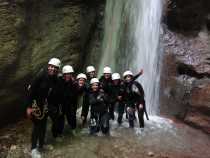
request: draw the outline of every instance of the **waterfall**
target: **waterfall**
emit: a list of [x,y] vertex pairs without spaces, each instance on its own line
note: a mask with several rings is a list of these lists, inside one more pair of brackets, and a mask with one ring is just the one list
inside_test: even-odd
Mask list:
[[158,114],[159,110],[159,87],[160,73],[161,51],[159,45],[160,27],[160,23],[162,11],[162,0],[106,0],[105,28],[103,44],[103,52],[99,67],[99,73],[101,73],[104,66],[110,65],[114,72],[119,72],[122,74],[124,70],[130,69],[134,74],[139,72],[142,67],[145,73],[137,80],[142,84],[145,91],[145,96],[148,113],[152,115]]

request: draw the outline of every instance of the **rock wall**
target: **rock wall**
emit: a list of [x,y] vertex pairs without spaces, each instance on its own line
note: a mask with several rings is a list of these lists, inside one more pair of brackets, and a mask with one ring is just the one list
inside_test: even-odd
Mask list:
[[164,0],[167,2],[166,11],[165,21],[170,29],[177,32],[181,32],[185,34],[188,32],[192,35],[192,32],[201,30],[204,25],[208,25],[209,28],[210,16],[210,1],[208,0]]
[[165,115],[171,115],[176,116],[185,122],[197,128],[199,128],[206,132],[210,133],[210,57],[210,38],[209,25],[210,5],[208,0],[202,0],[198,1],[188,0],[184,1],[178,0],[169,1],[164,19],[162,41],[165,46],[161,82],[161,113]]
[[0,126],[10,121],[13,121],[24,113],[25,106],[23,101],[26,91],[26,86],[35,73],[45,66],[51,57],[57,57],[62,60],[63,64],[67,63],[73,65],[76,71],[81,71],[86,61],[86,56],[94,50],[100,51],[100,45],[98,44],[102,38],[103,9],[105,1],[103,0],[0,0],[0,75],[1,90],[0,93]]

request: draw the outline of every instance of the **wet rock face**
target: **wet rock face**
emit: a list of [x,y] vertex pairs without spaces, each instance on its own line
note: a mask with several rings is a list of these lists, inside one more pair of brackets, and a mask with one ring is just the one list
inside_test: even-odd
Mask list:
[[200,30],[204,25],[207,25],[209,28],[209,18],[208,18],[210,11],[210,1],[208,0],[196,0],[198,1],[192,0],[167,0],[168,4],[169,4],[167,8],[168,10],[166,19],[165,19],[167,24],[169,28],[175,31],[180,31],[184,33],[189,32],[196,31],[196,32]]
[[[103,20],[103,16],[104,0],[37,0],[1,0],[0,3],[0,72],[0,89],[1,87],[0,97],[1,101],[0,106],[0,125],[8,121],[8,116],[13,119],[20,115],[24,111],[23,97],[25,94],[26,85],[31,79],[34,74],[47,64],[50,57],[59,57],[63,62],[63,64],[72,64],[76,70],[81,70],[86,58],[87,54],[94,50],[99,50],[100,45],[94,43],[97,41],[101,40],[101,28],[100,26]],[[11,116],[11,111],[14,111]]]
[[200,128],[204,131],[210,134],[210,123],[209,125],[210,119],[210,79],[203,79],[195,81],[195,82],[190,94],[189,101],[189,105],[187,113],[186,111],[186,116],[184,117],[184,121],[198,128]]
[[160,98],[162,106],[161,110],[163,114],[176,116],[187,123],[206,132],[209,132],[210,108],[209,96],[210,78],[210,29],[209,25],[210,5],[210,1],[206,0],[200,0],[196,1],[192,0],[168,0],[166,4],[168,4],[165,11],[163,19],[165,24],[163,24],[164,30],[162,41],[164,45],[164,51],[163,66],[161,80],[161,94]]
[[193,87],[191,91],[190,100],[190,105],[195,108],[197,108],[202,112],[207,114],[210,113],[210,80],[208,79],[203,79],[199,80],[195,82]]
[[161,99],[162,105],[161,110],[163,114],[175,115],[187,123],[195,127],[200,128],[206,132],[209,131],[209,127],[210,113],[210,73],[210,66],[209,62],[210,52],[209,45],[210,47],[210,33],[206,30],[200,30],[197,35],[190,36],[186,36],[182,34],[173,32],[165,28],[165,32],[163,36],[163,41],[165,49],[161,81]]

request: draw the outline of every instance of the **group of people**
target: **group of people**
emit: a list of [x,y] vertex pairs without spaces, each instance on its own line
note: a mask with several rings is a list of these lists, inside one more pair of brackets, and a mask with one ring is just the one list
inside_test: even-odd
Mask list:
[[[134,121],[136,118],[135,113],[137,111],[140,128],[144,128],[144,114],[148,117],[146,111],[144,96],[144,91],[140,83],[135,80],[144,73],[142,69],[138,74],[134,75],[130,70],[124,72],[122,80],[119,73],[112,73],[111,67],[104,67],[103,75],[98,79],[96,76],[96,71],[93,65],[86,68],[86,74],[81,73],[76,76],[73,67],[69,65],[62,66],[62,74],[58,73],[61,66],[61,61],[57,58],[53,58],[49,60],[47,68],[40,71],[36,76],[28,87],[28,94],[27,105],[30,105],[27,109],[27,114],[31,119],[33,123],[32,136],[32,155],[37,155],[38,150],[43,148],[45,137],[48,116],[52,121],[52,127],[51,129],[53,137],[57,137],[62,136],[66,119],[71,129],[75,131],[77,124],[76,114],[78,107],[82,106],[81,118],[83,126],[88,122],[90,134],[95,134],[100,131],[105,135],[109,135],[109,123],[110,119],[114,120],[115,118],[114,112],[116,111],[118,115],[117,121],[120,126],[122,122],[123,114],[126,113],[126,117],[128,120],[130,129],[134,127]],[[90,118],[87,120],[88,113],[90,113]]]

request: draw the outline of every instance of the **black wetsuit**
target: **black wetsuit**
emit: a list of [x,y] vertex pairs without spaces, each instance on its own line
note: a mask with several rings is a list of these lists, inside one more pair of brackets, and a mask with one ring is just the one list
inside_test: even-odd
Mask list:
[[[97,92],[90,91],[88,94],[88,98],[90,107],[90,114],[91,112],[90,121],[90,134],[93,134],[99,132],[100,129],[105,134],[109,133],[109,116],[108,111],[107,98],[106,94],[98,90]],[[86,117],[89,110],[89,106],[86,106],[84,110],[82,110],[87,112],[87,113],[83,115],[86,115]]]
[[[144,91],[142,86],[139,82],[135,81],[131,81],[130,83],[125,83],[126,85],[126,106],[127,110],[129,108],[131,109],[127,111],[129,111],[128,114],[129,123],[130,127],[134,127],[135,111],[136,108],[138,113],[139,124],[141,128],[144,127],[144,111],[146,110],[144,96]],[[142,104],[143,106],[143,108],[140,108],[139,105]]]
[[[112,83],[111,90],[110,101],[112,105],[118,105],[117,108],[118,115],[118,119],[117,120],[120,125],[122,122],[122,118],[124,113],[125,105],[125,87],[122,81],[120,79],[119,82],[117,85],[113,84]],[[117,97],[121,96],[121,99],[120,99]]]
[[58,131],[58,129],[56,119],[58,115],[59,109],[59,105],[58,84],[58,80],[57,76],[51,76],[47,75],[47,71],[43,70],[41,70],[37,76],[34,79],[31,84],[31,86],[29,90],[29,95],[27,104],[33,108],[34,109],[36,109],[36,113],[32,113],[33,128],[32,131],[32,144],[31,149],[33,149],[37,147],[37,143],[39,142],[39,146],[41,149],[44,143],[47,122],[47,118],[48,114],[51,117],[52,121],[52,132],[54,136],[56,136]]
[[[107,79],[103,76],[102,75],[100,79],[99,79],[101,87],[102,90],[106,93],[108,98],[111,98],[112,88],[112,79],[110,78]],[[108,112],[109,110],[109,115],[112,120],[114,120],[114,112],[115,106],[114,102],[109,102],[109,106],[107,107],[109,107]]]

